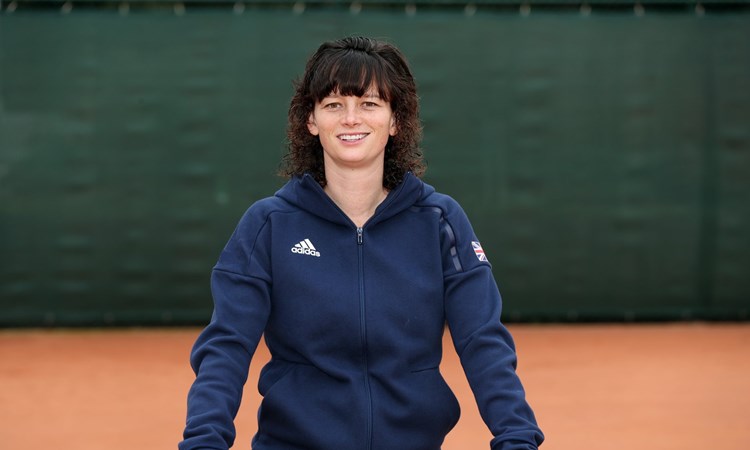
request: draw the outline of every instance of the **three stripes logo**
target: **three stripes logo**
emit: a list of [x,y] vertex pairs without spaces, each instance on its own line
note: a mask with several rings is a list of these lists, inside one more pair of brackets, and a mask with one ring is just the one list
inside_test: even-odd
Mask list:
[[322,255],[318,252],[312,243],[309,239],[305,239],[296,244],[291,248],[291,252],[298,254],[319,257]]

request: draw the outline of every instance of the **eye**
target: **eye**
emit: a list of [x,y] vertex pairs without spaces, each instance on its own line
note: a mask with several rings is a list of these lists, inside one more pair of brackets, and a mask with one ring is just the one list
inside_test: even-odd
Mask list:
[[366,101],[362,103],[364,107],[371,108],[378,107],[379,105],[378,103],[369,101]]
[[341,105],[340,103],[336,102],[326,102],[328,103],[323,103],[322,106],[323,109],[330,109],[328,110],[338,109]]

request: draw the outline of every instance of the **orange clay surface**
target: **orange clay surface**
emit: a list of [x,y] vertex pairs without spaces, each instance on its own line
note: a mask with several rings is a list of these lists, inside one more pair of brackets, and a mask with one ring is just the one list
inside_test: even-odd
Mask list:
[[[519,372],[547,439],[542,450],[750,450],[750,324],[695,324],[637,325],[511,325],[519,353]],[[194,376],[188,366],[188,354],[199,329],[98,330],[0,330],[0,450],[149,450],[176,448],[184,422],[186,394]],[[452,347],[446,344],[442,371],[462,404],[462,419],[446,440],[442,450],[488,449],[490,435],[480,418]],[[269,356],[262,344],[251,366],[246,393],[237,421],[238,435],[234,448],[249,449],[259,400],[256,388],[259,369]]]

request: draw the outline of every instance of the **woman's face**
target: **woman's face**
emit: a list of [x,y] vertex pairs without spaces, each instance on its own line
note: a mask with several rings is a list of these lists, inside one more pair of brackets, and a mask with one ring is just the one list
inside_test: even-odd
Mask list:
[[372,89],[361,96],[343,96],[334,92],[316,104],[307,124],[311,134],[318,136],[324,151],[324,160],[327,168],[332,164],[342,168],[364,168],[383,163],[385,147],[390,136],[394,136],[397,131],[394,115],[389,102],[382,100],[376,90]]

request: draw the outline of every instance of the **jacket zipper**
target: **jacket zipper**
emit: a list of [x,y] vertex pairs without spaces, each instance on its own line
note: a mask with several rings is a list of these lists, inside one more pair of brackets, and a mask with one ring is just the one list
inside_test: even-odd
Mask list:
[[363,227],[357,227],[358,261],[359,285],[360,323],[360,334],[363,353],[363,371],[366,395],[367,397],[367,420],[366,449],[370,450],[372,441],[372,396],[369,378],[369,371],[366,332],[365,296],[364,287],[363,250]]

